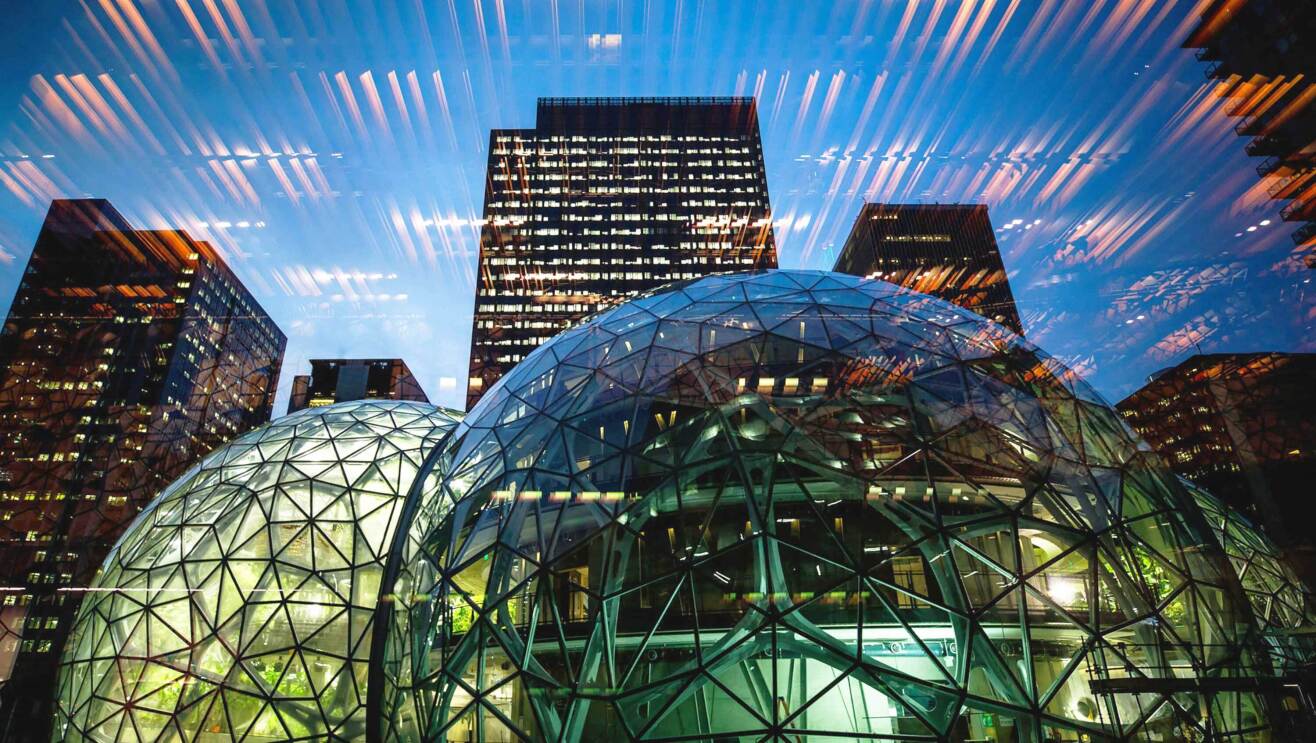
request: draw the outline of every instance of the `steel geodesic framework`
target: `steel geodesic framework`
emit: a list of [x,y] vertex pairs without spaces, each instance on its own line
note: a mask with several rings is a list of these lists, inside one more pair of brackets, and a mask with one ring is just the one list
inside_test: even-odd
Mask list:
[[62,661],[54,738],[58,740],[350,740],[365,737],[364,702],[373,619],[384,561],[405,498],[426,455],[455,424],[456,414],[425,404],[391,401],[358,401],[311,409],[277,420],[213,452],[155,499],[120,539],[84,599]]
[[1284,559],[1280,548],[1257,526],[1246,517],[1188,479],[1180,477],[1180,482],[1191,494],[1198,506],[1207,517],[1218,542],[1224,550],[1240,582],[1263,633],[1276,670],[1280,672],[1294,672],[1316,660],[1316,647],[1309,630],[1316,625],[1316,598]]
[[904,740],[1182,740],[1263,733],[1268,723],[1264,701],[1253,692],[1197,693],[1169,681],[1269,674],[1269,661],[1243,591],[1192,497],[1092,390],[1061,364],[997,325],[940,301],[878,282],[819,272],[781,271],[709,277],[651,293],[598,315],[540,347],[491,389],[428,461],[389,559],[369,700],[375,738],[394,740]]

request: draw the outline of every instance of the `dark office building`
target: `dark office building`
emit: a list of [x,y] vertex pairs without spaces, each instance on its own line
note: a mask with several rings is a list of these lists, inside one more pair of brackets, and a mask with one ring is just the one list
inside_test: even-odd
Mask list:
[[310,407],[320,407],[340,402],[365,399],[384,399],[429,402],[428,398],[410,370],[402,359],[311,359],[311,374],[294,376],[288,414]]
[[0,335],[0,622],[0,704],[0,740],[47,739],[54,679],[66,634],[85,587],[118,536],[153,496],[212,448],[269,420],[286,338],[211,246],[180,231],[136,231],[104,200],[53,201]]
[[1210,63],[1206,75],[1221,82],[1216,94],[1231,100],[1230,115],[1238,117],[1235,132],[1253,139],[1245,146],[1249,155],[1265,158],[1257,167],[1258,174],[1268,182],[1271,198],[1288,202],[1279,212],[1283,219],[1300,224],[1293,237],[1309,267],[1316,267],[1316,79],[1316,0],[1214,0],[1202,11],[1201,19],[1183,46],[1198,49],[1197,58]]
[[941,298],[990,318],[1021,334],[1023,329],[985,205],[935,204],[864,204],[833,270],[857,276],[880,279]]
[[718,272],[776,267],[776,253],[755,101],[751,98],[539,99],[535,129],[494,130],[491,134],[467,399],[468,407],[530,351],[582,318],[642,291],[674,281]]
[[1313,549],[1312,524],[1316,524],[1316,499],[1311,498],[1316,472],[1316,354],[1252,353],[1197,355],[1172,368],[1156,373],[1145,386],[1116,405],[1131,426],[1161,454],[1172,468],[1258,520],[1291,555],[1291,562],[1310,583],[1316,576],[1316,553]]

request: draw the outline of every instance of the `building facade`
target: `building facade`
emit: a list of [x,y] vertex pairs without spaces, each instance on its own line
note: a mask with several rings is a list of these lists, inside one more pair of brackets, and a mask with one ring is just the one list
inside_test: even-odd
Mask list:
[[55,668],[81,595],[114,542],[154,494],[212,448],[269,420],[286,338],[212,247],[179,231],[136,231],[103,200],[53,201],[0,335],[0,579],[4,580],[0,601],[5,633],[0,642],[1,739],[48,725]]
[[880,279],[944,299],[996,321],[1022,335],[1023,329],[985,205],[937,204],[889,204],[867,203],[861,211],[832,270],[857,276]]
[[291,395],[287,412],[291,413],[310,407],[320,407],[342,402],[366,399],[381,399],[429,402],[428,398],[413,374],[402,359],[311,359],[311,375],[294,375]]
[[756,106],[753,98],[539,99],[535,129],[494,130],[491,134],[466,407],[473,405],[495,382],[536,347],[584,317],[645,290],[673,281],[725,271],[776,267],[776,254]]
[[1309,496],[1316,475],[1316,393],[1312,392],[1316,371],[1316,354],[1261,353],[1196,355],[1176,366],[1158,373],[1143,387],[1116,405],[1129,424],[1162,455],[1171,468],[1262,524],[1306,581],[1316,581],[1316,556],[1308,526],[1316,516],[1316,505]]
[[1198,59],[1210,63],[1206,77],[1220,81],[1215,94],[1230,99],[1229,115],[1238,117],[1236,133],[1252,138],[1245,148],[1250,156],[1266,158],[1256,167],[1272,198],[1287,202],[1280,211],[1282,219],[1299,224],[1292,238],[1308,267],[1316,267],[1316,82],[1313,78],[1316,68],[1316,0],[1213,0],[1202,9],[1200,21],[1183,45],[1197,50]]

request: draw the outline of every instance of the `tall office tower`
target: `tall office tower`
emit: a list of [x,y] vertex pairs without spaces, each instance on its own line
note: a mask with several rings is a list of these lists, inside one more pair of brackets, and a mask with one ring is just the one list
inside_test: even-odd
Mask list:
[[269,420],[286,339],[214,249],[180,231],[137,231],[104,200],[53,201],[0,335],[0,617],[7,631],[0,641],[0,739],[47,731],[58,657],[85,587],[116,539],[154,494],[215,446]]
[[937,204],[888,204],[868,203],[862,208],[835,264],[834,271],[870,278],[880,279],[936,296],[992,319],[1021,334],[1023,329],[985,205]]
[[776,254],[756,106],[753,98],[584,98],[538,100],[535,129],[494,130],[491,134],[467,396],[468,409],[495,382],[537,346],[593,312],[665,283],[719,272],[776,267]]
[[1203,9],[1200,20],[1183,45],[1198,48],[1197,58],[1210,63],[1206,77],[1220,81],[1215,94],[1231,99],[1229,114],[1240,118],[1234,129],[1239,135],[1253,137],[1246,147],[1249,155],[1266,158],[1257,167],[1258,174],[1267,181],[1271,198],[1289,202],[1279,211],[1284,220],[1302,223],[1292,237],[1308,266],[1316,269],[1316,0],[1213,0]]
[[1316,555],[1310,530],[1316,516],[1316,501],[1310,496],[1316,479],[1316,398],[1311,385],[1316,376],[1316,354],[1261,353],[1196,355],[1176,366],[1156,373],[1146,385],[1116,405],[1129,424],[1162,455],[1173,469],[1261,522],[1280,546],[1290,553],[1292,563],[1309,583],[1316,585]]
[[381,399],[429,402],[428,398],[409,368],[402,359],[311,359],[311,374],[294,376],[291,396],[287,412],[292,413],[310,407],[319,407],[341,402],[365,399]]

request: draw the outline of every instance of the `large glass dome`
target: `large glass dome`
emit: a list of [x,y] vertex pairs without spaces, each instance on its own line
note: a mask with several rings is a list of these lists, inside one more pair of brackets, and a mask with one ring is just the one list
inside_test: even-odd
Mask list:
[[430,460],[391,558],[369,696],[375,737],[415,740],[844,740],[911,736],[967,741],[1191,740],[1266,727],[1263,700],[1227,680],[1271,672],[1256,623],[1238,582],[1193,497],[1075,374],[1019,337],[976,315],[884,283],[827,273],[781,271],[705,278],[651,293],[593,317],[532,353],[483,398]]
[[384,562],[405,498],[426,455],[457,421],[454,414],[432,406],[408,402],[360,401],[301,411],[243,436],[212,453],[154,500],[120,539],[84,599],[62,661],[54,739],[102,741],[347,740],[365,737],[364,705],[371,632]]

